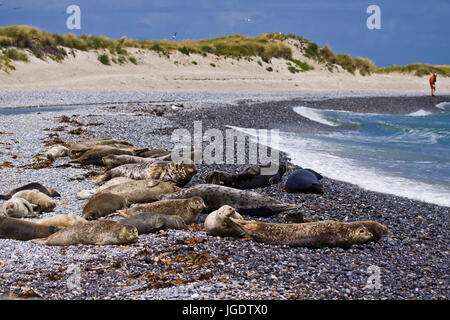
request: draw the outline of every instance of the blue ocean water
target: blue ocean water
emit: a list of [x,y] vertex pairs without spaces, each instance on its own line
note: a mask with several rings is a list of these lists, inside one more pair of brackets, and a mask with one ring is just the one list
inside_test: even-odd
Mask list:
[[[393,194],[450,207],[450,103],[441,103],[438,107],[445,112],[433,113],[422,110],[406,115],[374,114],[314,109],[301,106],[294,107],[294,111],[304,117],[337,129],[331,133],[315,134],[302,134],[287,132],[279,132],[279,149],[289,154],[294,163],[303,167],[309,167],[331,178],[356,184],[369,190]],[[248,133],[253,134],[251,130],[240,128]]]

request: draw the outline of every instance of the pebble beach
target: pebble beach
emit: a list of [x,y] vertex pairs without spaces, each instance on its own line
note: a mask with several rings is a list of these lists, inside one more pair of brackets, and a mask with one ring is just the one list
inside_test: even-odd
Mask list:
[[[163,230],[153,234],[140,235],[136,243],[124,246],[79,245],[63,247],[53,247],[26,241],[0,239],[0,296],[21,298],[98,300],[185,299],[203,300],[222,299],[301,299],[410,299],[447,300],[449,295],[449,208],[384,193],[373,192],[348,183],[323,177],[324,195],[308,194],[289,194],[282,191],[288,175],[299,167],[292,163],[286,154],[280,153],[281,162],[286,162],[289,168],[280,183],[269,187],[252,190],[285,202],[303,204],[301,212],[308,219],[346,221],[373,220],[387,226],[391,232],[378,242],[353,246],[347,250],[339,248],[309,249],[259,243],[252,240],[214,237],[207,235],[202,226],[207,214],[203,214],[186,230]],[[312,108],[399,114],[423,110],[439,112],[435,105],[450,100],[450,95],[430,97],[409,92],[318,91],[296,92],[206,92],[56,91],[3,91],[0,98],[0,194],[30,182],[39,182],[58,191],[62,195],[55,210],[42,216],[71,213],[80,215],[85,200],[76,199],[77,191],[95,188],[93,179],[102,172],[100,167],[69,164],[66,157],[49,164],[39,160],[51,145],[63,143],[69,144],[95,137],[108,137],[127,140],[140,147],[172,149],[171,133],[176,129],[187,129],[192,133],[194,121],[202,120],[203,130],[212,128],[224,131],[229,126],[263,129],[298,130],[311,133],[332,129],[304,118],[292,111],[292,107],[301,104]],[[186,187],[204,183],[206,175],[215,170],[237,172],[244,169],[246,165],[199,164],[197,173]],[[267,218],[243,217],[268,222],[285,223],[281,214]],[[379,275],[379,285],[374,287],[367,284],[375,269]],[[71,121],[62,121],[62,116],[70,117]],[[183,104],[178,108],[172,108],[172,104]]]

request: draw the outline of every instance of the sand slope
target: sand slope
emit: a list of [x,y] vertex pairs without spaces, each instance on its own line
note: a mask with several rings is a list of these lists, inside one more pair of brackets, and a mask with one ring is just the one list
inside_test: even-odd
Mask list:
[[[28,63],[15,62],[16,71],[9,73],[0,70],[0,89],[19,90],[49,89],[136,90],[328,90],[429,90],[428,77],[395,74],[385,75],[376,74],[371,76],[352,75],[341,69],[330,73],[326,68],[303,56],[299,50],[292,45],[294,58],[305,61],[314,66],[314,70],[306,72],[293,74],[287,68],[286,60],[272,59],[270,64],[263,62],[258,58],[248,59],[226,59],[211,55],[205,57],[199,54],[184,55],[180,52],[171,52],[170,59],[151,50],[127,49],[138,61],[138,66],[129,62],[123,65],[113,64],[109,66],[101,64],[97,59],[99,52],[74,51],[75,57],[71,55],[60,64],[50,59],[44,61],[30,55]],[[438,77],[437,91],[450,91],[450,78]],[[273,67],[273,72],[266,71],[266,67]]]

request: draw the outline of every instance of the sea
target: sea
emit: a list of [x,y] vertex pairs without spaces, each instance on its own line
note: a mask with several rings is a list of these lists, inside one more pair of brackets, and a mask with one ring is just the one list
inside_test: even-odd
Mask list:
[[[350,112],[348,111],[322,110],[299,106],[292,108],[296,113],[311,120],[336,129],[321,133],[307,134],[295,132],[279,132],[277,149],[287,153],[295,164],[305,168],[311,168],[330,178],[355,184],[365,189],[409,198],[439,205],[450,207],[450,102],[444,102],[436,105],[438,113],[421,110],[408,114],[400,115]],[[233,127],[256,138],[260,135],[266,137],[267,131]]]

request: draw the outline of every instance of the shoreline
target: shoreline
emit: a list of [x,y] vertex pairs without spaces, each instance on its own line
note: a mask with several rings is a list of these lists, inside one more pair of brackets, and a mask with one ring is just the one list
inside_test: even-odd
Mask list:
[[[321,220],[331,219],[340,221],[373,220],[384,224],[393,232],[375,244],[355,246],[348,250],[337,248],[316,250],[267,245],[255,242],[207,236],[202,229],[183,231],[171,230],[140,236],[137,244],[122,248],[115,246],[73,246],[65,248],[45,247],[33,243],[0,239],[0,261],[8,262],[2,268],[5,284],[0,290],[0,294],[20,295],[21,289],[15,284],[19,281],[45,299],[316,299],[448,299],[448,281],[447,268],[449,240],[447,234],[449,208],[386,194],[368,191],[351,184],[324,177],[325,196],[281,193],[289,172],[298,167],[289,162],[289,170],[280,184],[256,191],[290,203],[304,202],[302,210],[305,217],[317,216]],[[84,203],[74,198],[76,190],[93,188],[92,180],[82,178],[87,172],[99,169],[90,166],[86,169],[55,167],[67,163],[67,159],[57,160],[52,167],[39,170],[21,170],[20,166],[32,162],[32,157],[46,148],[43,143],[53,131],[43,131],[63,125],[58,122],[59,115],[73,116],[83,124],[102,122],[101,126],[83,126],[86,137],[107,135],[132,141],[138,146],[171,148],[170,135],[174,128],[185,128],[191,131],[194,119],[202,119],[204,128],[224,129],[228,125],[237,124],[241,127],[264,128],[276,127],[293,128],[290,122],[302,121],[303,129],[312,133],[316,130],[323,130],[324,126],[305,119],[291,111],[291,106],[299,102],[324,107],[337,101],[320,97],[308,101],[300,96],[298,100],[257,102],[242,100],[239,94],[233,103],[233,97],[217,102],[198,103],[202,97],[198,94],[198,101],[184,102],[185,108],[180,111],[171,110],[169,100],[175,98],[168,92],[160,102],[90,107],[77,106],[72,109],[29,114],[18,114],[5,117],[16,122],[0,120],[4,132],[13,134],[0,135],[0,142],[11,148],[0,155],[1,159],[9,161],[16,167],[2,169],[1,194],[20,183],[35,180],[57,189],[63,195],[54,213],[46,213],[45,217],[60,213],[80,213],[79,207]],[[175,263],[173,268],[157,261],[158,256],[166,252],[172,257],[201,253],[208,254],[208,263],[189,271],[183,263]],[[71,262],[82,267],[82,286],[78,292],[67,288],[65,271]],[[199,165],[199,172],[188,186],[204,182],[205,175],[216,169],[228,171],[241,170],[246,165]],[[376,264],[382,271],[382,290],[363,289],[368,277],[367,268]],[[70,143],[82,139],[78,136],[70,135],[67,131],[78,127],[71,125],[57,133],[62,140]],[[341,99],[342,107],[359,105],[362,98],[347,97]],[[89,269],[108,266],[119,262],[118,266],[98,273]],[[403,109],[422,107],[425,99],[408,97],[419,102]],[[258,220],[282,223],[281,215]],[[161,118],[145,111],[156,109],[164,110]],[[376,103],[368,103],[364,110],[373,109]],[[206,215],[202,214],[196,222],[201,225]],[[151,272],[150,289],[140,290],[148,284]],[[21,154],[19,159],[10,159],[13,154]],[[376,102],[381,97],[367,98]],[[194,244],[186,243],[195,238]],[[261,117],[269,113],[272,117]],[[181,283],[176,284],[176,276]]]

